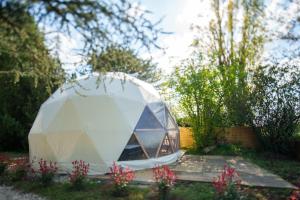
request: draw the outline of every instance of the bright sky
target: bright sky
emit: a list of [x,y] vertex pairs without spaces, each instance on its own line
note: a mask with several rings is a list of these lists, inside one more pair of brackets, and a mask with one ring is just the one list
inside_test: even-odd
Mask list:
[[[191,52],[190,43],[191,45],[195,33],[190,28],[192,24],[204,25],[208,23],[212,15],[210,7],[210,0],[140,0],[141,6],[144,9],[152,11],[151,18],[154,22],[159,20],[162,16],[164,19],[160,25],[166,32],[172,32],[172,34],[162,35],[159,39],[158,44],[166,49],[165,54],[160,50],[154,50],[151,54],[155,62],[166,73],[170,73],[181,60],[188,57]],[[71,61],[76,62],[81,59],[73,52],[69,49],[77,48],[78,43],[75,35],[70,38],[63,35],[60,36],[61,43],[59,55],[63,63],[67,63],[63,68],[72,70],[74,64],[67,64]],[[278,16],[283,20],[289,21],[294,11],[300,10],[299,5],[294,5],[286,4],[287,0],[266,0],[266,11],[270,13],[275,11]],[[292,48],[289,45],[277,43],[270,44],[266,48],[271,49],[271,48],[276,50],[276,52],[284,47]],[[288,6],[286,6],[285,10],[278,10],[278,4],[283,4]],[[272,23],[271,26],[278,30],[281,26]],[[147,54],[142,54],[141,57],[147,57]],[[54,43],[48,42],[49,46],[50,44]],[[300,43],[296,45],[299,47]]]
[[[171,32],[171,34],[163,35],[159,38],[159,45],[166,48],[165,54],[158,50],[153,52],[152,55],[160,68],[162,68],[165,72],[169,73],[173,70],[175,65],[179,63],[181,59],[187,58],[191,51],[190,46],[194,37],[194,33],[192,32],[190,28],[193,23],[207,23],[210,15],[209,11],[210,2],[203,0],[162,0],[164,1],[156,0],[142,0],[141,3],[142,7],[153,12],[153,20],[156,21],[162,17],[164,18],[161,25],[166,32]],[[201,17],[199,17],[199,13],[201,13]]]

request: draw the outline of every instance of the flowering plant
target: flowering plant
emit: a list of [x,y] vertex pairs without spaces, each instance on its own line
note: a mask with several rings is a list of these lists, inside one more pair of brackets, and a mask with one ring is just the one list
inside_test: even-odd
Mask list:
[[128,183],[132,181],[134,177],[134,172],[127,167],[128,168],[124,168],[118,165],[114,162],[111,168],[110,169],[110,176],[115,186],[115,189],[114,194],[117,196],[126,196],[128,193],[127,189]]
[[27,157],[21,157],[19,158],[18,158],[11,160],[8,166],[8,169],[9,175],[12,181],[18,181],[26,178],[27,173],[29,169],[30,165]]
[[0,154],[0,174],[1,176],[4,172],[9,162],[9,157],[3,154]]
[[37,171],[35,171],[32,167],[32,171],[33,173],[38,172],[40,176],[39,179],[41,183],[45,186],[46,186],[52,183],[53,179],[54,176],[58,169],[57,165],[56,167],[56,162],[49,161],[49,165],[46,160],[44,160],[41,158],[39,162],[38,161],[39,167]]
[[240,196],[238,190],[238,186],[240,185],[240,181],[238,178],[239,176],[235,169],[227,166],[225,164],[223,172],[216,178],[214,178],[213,182],[213,186],[216,192],[217,199],[228,199],[232,200],[236,199],[240,199]]
[[70,183],[72,184],[73,188],[78,189],[82,189],[84,186],[84,182],[86,178],[89,171],[89,166],[88,162],[87,165],[84,161],[80,160],[81,161],[76,160],[72,162],[73,168],[73,170],[69,177]]
[[176,180],[176,178],[175,173],[166,165],[162,165],[164,166],[157,166],[153,168],[153,172],[155,181],[158,185],[159,192],[160,198],[161,199],[163,200],[166,199],[170,189],[174,184]]
[[291,195],[288,199],[289,200],[299,200],[300,198],[300,190],[297,190],[293,191]]

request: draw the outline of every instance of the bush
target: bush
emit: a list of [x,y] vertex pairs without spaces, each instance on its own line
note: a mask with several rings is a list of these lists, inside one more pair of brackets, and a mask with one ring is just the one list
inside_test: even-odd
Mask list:
[[262,145],[266,150],[281,154],[291,155],[294,148],[294,139],[297,132],[297,127],[300,122],[300,95],[299,97],[300,89],[300,70],[296,67],[293,68],[287,64],[282,66],[269,66],[259,67],[254,74],[253,79],[253,84],[254,86],[252,94],[252,109],[254,126],[259,128],[255,129],[263,145]]
[[124,196],[128,196],[128,184],[133,180],[134,176],[134,172],[127,167],[128,168],[124,168],[118,165],[114,162],[112,167],[110,169],[110,176],[114,184],[114,190],[113,195],[119,197]]
[[169,192],[171,188],[174,184],[176,179],[176,177],[174,173],[167,165],[160,166],[158,166],[154,168],[153,169],[154,178],[157,185],[158,185],[159,195],[160,200],[166,200],[168,196]]
[[39,177],[38,178],[40,182],[43,186],[47,186],[50,185],[53,181],[54,176],[58,169],[55,162],[50,161],[48,165],[47,162],[48,161],[41,159],[40,160],[38,163],[39,164],[39,168],[36,172],[33,168],[32,170],[35,174],[35,172],[39,173]]
[[88,162],[87,164],[83,161],[82,160],[78,161],[76,160],[72,162],[73,168],[73,170],[69,177],[70,182],[73,188],[77,190],[80,190],[84,188],[84,184],[88,173],[89,171],[89,166]]
[[9,157],[5,156],[7,155],[1,154],[0,155],[0,175],[2,175],[5,171],[8,165],[9,161]]
[[9,179],[12,181],[18,181],[26,179],[27,175],[28,170],[29,172],[30,165],[28,161],[28,158],[24,157],[20,157],[22,158],[18,158],[11,161],[8,167],[8,171]]
[[295,192],[294,190],[288,199],[289,200],[299,200],[300,198],[300,190],[295,190]]
[[234,168],[231,168],[225,165],[224,167],[224,171],[221,174],[221,175],[214,179],[213,184],[213,186],[215,190],[215,195],[216,199],[221,200],[236,200],[241,199],[240,192],[239,194],[238,187],[240,183],[240,180],[236,180],[238,177],[238,175]]

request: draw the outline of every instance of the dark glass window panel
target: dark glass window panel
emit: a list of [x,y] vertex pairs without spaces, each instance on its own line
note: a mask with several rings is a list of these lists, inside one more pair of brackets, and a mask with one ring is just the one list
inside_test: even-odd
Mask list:
[[134,134],[133,133],[127,144],[120,157],[118,161],[122,161],[135,160],[147,159],[147,158],[143,150],[137,140]]
[[166,125],[166,119],[165,104],[161,102],[153,102],[155,103],[151,103],[150,102],[149,107],[153,113],[162,125],[163,126],[165,127]]
[[174,151],[178,151],[179,149],[179,131],[177,130],[168,130],[168,134],[169,140],[174,150]]
[[165,136],[167,137],[165,137],[160,149],[158,157],[159,155],[159,157],[163,156],[168,155],[172,153],[173,153],[171,145],[167,135]]
[[161,129],[163,128],[159,121],[158,120],[151,111],[148,106],[146,106],[137,124],[135,129]]
[[144,148],[150,158],[156,157],[156,154],[165,136],[165,130],[163,129],[155,129],[151,130],[136,130],[135,133],[142,147]]
[[175,121],[168,110],[169,109],[166,109],[167,123],[167,129],[174,129],[172,130],[177,129],[178,129],[178,127]]

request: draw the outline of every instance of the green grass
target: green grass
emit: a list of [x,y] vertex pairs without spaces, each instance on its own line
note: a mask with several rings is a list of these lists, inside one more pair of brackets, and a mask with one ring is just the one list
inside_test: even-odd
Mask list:
[[[70,200],[68,199],[77,200],[81,199],[94,200],[147,200],[158,199],[157,191],[155,185],[152,185],[144,187],[139,187],[136,185],[131,185],[129,189],[130,193],[128,197],[118,198],[112,196],[113,186],[107,183],[99,183],[92,181],[86,184],[85,189],[78,191],[72,189],[68,183],[56,183],[47,187],[42,186],[36,182],[30,181],[18,181],[20,182],[9,183],[17,189],[24,192],[33,193],[51,200]],[[214,190],[211,183],[191,182],[178,182],[171,191],[169,200],[202,200],[200,199],[210,200],[214,200]],[[251,200],[267,200],[271,199],[274,200],[287,199],[291,192],[291,190],[287,189],[261,188],[251,187],[243,187],[241,188],[244,199]]]
[[112,199],[125,200],[138,200],[147,199],[147,194],[149,193],[149,189],[145,188],[139,188],[133,186],[129,188],[130,193],[128,197],[113,197],[112,194],[113,189],[111,185],[107,184],[101,184],[93,182],[89,182],[83,190],[77,191],[72,189],[68,183],[56,183],[52,185],[47,187],[42,187],[39,183],[24,181],[13,183],[15,188],[23,191],[33,193],[51,200],[70,200],[68,199],[77,200],[82,200],[80,199],[91,200],[102,199],[108,200]]
[[214,199],[214,190],[211,184],[207,183],[190,183],[188,184],[180,183],[172,190],[170,199],[183,200],[197,200],[201,199],[205,200]]

